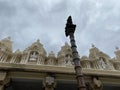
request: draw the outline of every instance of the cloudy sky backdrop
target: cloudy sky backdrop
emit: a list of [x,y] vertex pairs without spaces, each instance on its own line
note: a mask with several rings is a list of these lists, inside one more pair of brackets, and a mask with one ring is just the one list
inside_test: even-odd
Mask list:
[[70,14],[73,18],[73,21],[77,26],[75,34],[78,47],[79,54],[82,55],[88,55],[89,49],[90,48],[92,43],[97,47],[112,57],[114,56],[115,46],[116,46],[120,47],[120,1],[118,0],[0,0],[0,39],[10,36],[13,42],[13,45],[14,51],[19,48],[20,50],[24,50],[25,48],[29,46],[38,39],[40,39],[40,41],[44,46],[47,52],[53,51],[57,54],[61,47],[66,41],[69,42],[69,38],[65,37],[64,30],[67,18]]

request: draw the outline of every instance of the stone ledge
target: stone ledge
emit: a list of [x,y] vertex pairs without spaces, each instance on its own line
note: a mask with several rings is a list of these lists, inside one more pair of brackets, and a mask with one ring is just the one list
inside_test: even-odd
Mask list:
[[94,69],[83,69],[83,73],[86,75],[91,75],[104,76],[114,76],[112,77],[116,76],[114,77],[120,77],[120,71],[116,70],[102,70],[98,69],[100,70]]
[[[6,63],[0,63],[0,70],[9,70],[13,71],[11,70],[16,71],[28,71],[33,72],[31,71],[36,72],[46,72],[59,73],[74,74],[75,74],[74,67],[57,66],[47,65],[36,65],[24,64],[20,64]],[[83,74],[87,75],[91,75],[92,77],[92,75],[103,76],[107,76],[120,77],[120,71],[116,70],[102,70],[98,69],[100,70],[96,69],[87,69],[83,68],[82,70]]]
[[74,75],[74,68],[72,67],[58,66],[44,65],[34,65],[30,64],[32,65],[28,64],[20,64],[6,63],[0,63],[0,69],[7,70],[17,70],[30,71],[35,71],[46,72],[50,72],[63,73],[71,73],[72,74],[73,73]]

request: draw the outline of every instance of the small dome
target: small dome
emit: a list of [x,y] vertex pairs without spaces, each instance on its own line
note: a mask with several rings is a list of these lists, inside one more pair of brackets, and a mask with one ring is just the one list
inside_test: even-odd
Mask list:
[[53,51],[50,52],[48,57],[55,57],[55,55]]
[[20,50],[18,48],[15,52],[15,54],[21,54]]
[[72,55],[72,51],[71,48],[67,42],[65,42],[65,45],[61,47],[61,49],[58,53],[58,57],[61,56],[66,56],[64,55],[68,54]]
[[87,56],[83,56],[82,55],[81,60],[88,60],[88,57]]

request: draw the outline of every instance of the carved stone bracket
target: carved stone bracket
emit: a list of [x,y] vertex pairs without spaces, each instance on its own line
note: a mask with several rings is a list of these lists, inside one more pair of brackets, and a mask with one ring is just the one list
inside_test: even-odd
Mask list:
[[55,81],[54,77],[48,76],[45,78],[45,82],[44,80],[43,84],[45,88],[45,90],[54,90],[56,84]]
[[7,77],[7,73],[6,72],[2,72],[1,70],[0,75],[0,90],[3,90],[5,85],[7,85],[10,81],[11,80]]
[[97,77],[92,77],[92,79],[91,86],[92,90],[102,90],[103,88],[103,86],[101,80]]

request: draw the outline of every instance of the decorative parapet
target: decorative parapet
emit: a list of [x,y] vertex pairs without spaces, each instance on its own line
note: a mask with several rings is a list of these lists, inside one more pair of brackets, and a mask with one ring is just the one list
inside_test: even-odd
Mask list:
[[[21,66],[22,65],[39,65],[44,66],[66,67],[66,68],[73,67],[72,54],[71,47],[67,44],[69,43],[65,43],[65,45],[61,47],[61,49],[58,53],[57,57],[55,57],[55,55],[52,50],[47,57],[46,52],[43,46],[38,39],[36,42],[35,42],[30,46],[23,51],[23,52],[18,49],[18,50],[13,53],[12,51],[11,53],[7,46],[0,42],[0,63],[6,63],[10,64],[14,66],[15,65]],[[85,56],[82,56],[81,59],[81,64],[83,69],[87,69],[100,70],[108,70],[113,71],[118,70],[119,72],[120,68],[120,50],[117,48],[115,52],[116,57],[112,59],[106,54],[98,49],[98,48],[93,45],[92,44],[92,49],[91,47],[89,57]]]

